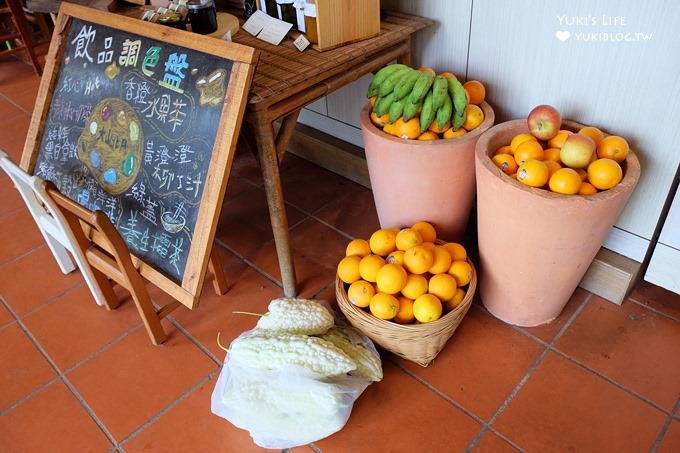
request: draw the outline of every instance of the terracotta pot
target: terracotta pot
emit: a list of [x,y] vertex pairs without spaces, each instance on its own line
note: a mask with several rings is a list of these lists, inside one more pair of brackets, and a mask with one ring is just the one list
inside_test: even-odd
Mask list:
[[[498,147],[508,144],[516,134],[528,132],[526,120],[515,120],[496,125],[480,138],[476,148],[478,245],[479,249],[479,292],[482,302],[493,315],[510,324],[528,327],[548,323],[559,315],[582,278],[618,218],[640,177],[640,164],[635,154],[630,152],[625,162],[623,180],[614,188],[589,196],[555,194],[547,190],[530,187],[520,183],[497,168],[489,158]],[[565,121],[562,128],[578,130],[582,125]]]
[[475,194],[475,179],[474,156],[475,145],[481,134],[492,126],[495,118],[492,108],[485,101],[481,106],[486,118],[478,128],[458,138],[432,141],[404,140],[384,133],[370,121],[371,106],[367,105],[361,112],[361,125],[370,180],[381,227],[405,227],[423,219],[434,224],[440,238],[449,241],[460,241],[465,231]]

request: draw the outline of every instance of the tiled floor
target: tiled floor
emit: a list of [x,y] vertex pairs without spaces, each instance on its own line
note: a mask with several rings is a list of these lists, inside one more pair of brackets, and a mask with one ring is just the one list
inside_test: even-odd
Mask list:
[[[196,311],[181,308],[163,323],[170,337],[163,346],[152,347],[130,300],[112,313],[95,305],[79,274],[61,275],[18,195],[4,174],[0,175],[0,391],[0,452],[144,452],[247,452],[264,450],[253,444],[248,434],[210,412],[210,398],[225,354],[215,343],[219,331],[225,344],[255,323],[250,317],[231,313],[235,310],[263,312],[269,300],[282,294],[279,272],[259,169],[251,154],[241,152],[235,159],[217,236],[230,291],[218,298],[208,284]],[[300,453],[508,451],[545,452],[679,452],[680,444],[680,297],[642,282],[620,307],[578,288],[558,320],[539,328],[518,328],[499,322],[476,302],[447,346],[427,369],[383,352],[384,381],[370,386],[358,400],[343,430],[312,445],[290,449]],[[367,235],[378,226],[371,191],[288,154],[281,168],[301,295],[333,301],[334,268],[349,238]],[[11,59],[0,60],[0,146],[19,160],[39,81],[29,66]]]

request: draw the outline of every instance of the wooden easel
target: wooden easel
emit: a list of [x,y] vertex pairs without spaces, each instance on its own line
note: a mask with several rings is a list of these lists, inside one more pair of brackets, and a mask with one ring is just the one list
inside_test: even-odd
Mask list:
[[[86,259],[105,299],[105,307],[110,310],[117,308],[120,303],[109,281],[111,279],[129,291],[139,312],[151,341],[156,345],[164,343],[166,336],[160,321],[182,304],[175,299],[158,309],[154,308],[146,287],[146,283],[133,263],[128,249],[124,241],[107,216],[102,211],[92,212],[61,194],[51,181],[43,181],[43,189],[59,208],[69,227],[72,242]],[[210,258],[209,266],[213,276],[213,283],[216,293],[220,295],[226,292],[226,282],[217,253],[213,248]],[[85,232],[83,224],[99,234],[99,243],[95,243]]]

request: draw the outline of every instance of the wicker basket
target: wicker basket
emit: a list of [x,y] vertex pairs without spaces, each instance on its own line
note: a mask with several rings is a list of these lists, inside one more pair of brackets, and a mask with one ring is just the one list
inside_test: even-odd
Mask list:
[[472,277],[463,300],[453,311],[449,312],[436,321],[420,324],[404,325],[376,318],[368,312],[350,303],[343,283],[336,275],[336,298],[340,309],[351,324],[385,349],[399,356],[425,367],[435,358],[455,331],[472,304],[477,284],[477,275],[473,264],[468,260],[472,268]]

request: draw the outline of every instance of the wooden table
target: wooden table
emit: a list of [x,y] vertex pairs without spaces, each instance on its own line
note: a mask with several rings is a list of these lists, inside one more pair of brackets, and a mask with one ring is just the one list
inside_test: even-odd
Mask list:
[[[235,42],[257,48],[260,54],[251,88],[245,119],[253,127],[261,170],[263,175],[269,211],[285,295],[291,298],[297,294],[296,279],[288,227],[288,223],[280,177],[279,166],[290,141],[301,109],[312,102],[395,60],[406,64],[410,64],[411,37],[414,33],[432,24],[431,19],[389,12],[381,23],[381,34],[377,37],[361,41],[323,52],[319,52],[310,48],[301,53],[294,46],[291,38],[287,38],[278,46],[271,45],[250,35],[244,31],[240,31],[231,39]],[[280,120],[280,127],[275,127]]]

